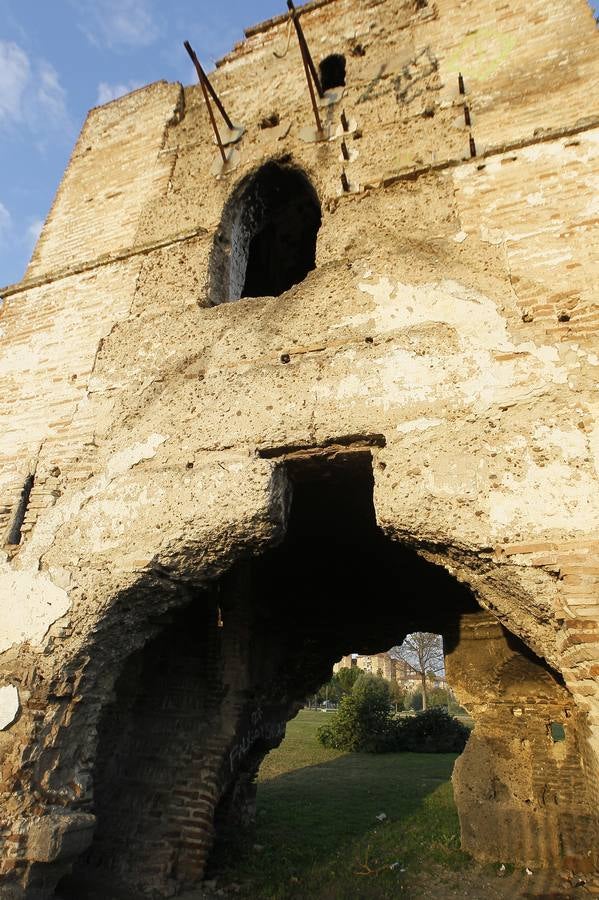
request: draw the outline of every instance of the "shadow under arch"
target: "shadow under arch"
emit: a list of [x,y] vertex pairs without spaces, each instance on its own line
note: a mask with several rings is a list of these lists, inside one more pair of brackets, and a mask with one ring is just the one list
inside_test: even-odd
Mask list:
[[[329,677],[332,662],[354,649],[367,654],[400,642],[408,631],[439,631],[446,639],[449,678],[474,715],[476,727],[459,768],[456,789],[465,846],[476,855],[546,865],[591,851],[599,827],[585,778],[579,724],[569,693],[541,660],[529,658],[491,615],[480,608],[468,587],[410,547],[389,539],[376,523],[371,452],[363,450],[282,462],[293,498],[283,540],[258,548],[255,556],[242,558],[201,596],[188,596],[136,654],[122,662],[114,694],[103,710],[94,772],[95,796],[87,808],[99,822],[91,848],[81,855],[72,881],[61,885],[61,896],[84,900],[105,877],[125,886],[128,897],[153,891],[166,896],[201,879],[218,829],[251,818],[257,768],[268,751],[278,745],[299,703]],[[553,742],[550,728],[568,711],[565,741]]]
[[214,305],[247,297],[278,296],[303,280],[316,264],[316,241],[321,222],[321,208],[317,193],[307,175],[284,158],[267,162],[241,180],[227,201],[216,236],[210,262],[209,281],[209,301]]

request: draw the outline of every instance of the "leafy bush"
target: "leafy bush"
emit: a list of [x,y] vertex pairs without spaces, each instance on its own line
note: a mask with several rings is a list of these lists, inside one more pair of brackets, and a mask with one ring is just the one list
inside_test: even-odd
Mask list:
[[393,738],[390,742],[390,749],[417,752],[462,752],[469,737],[469,730],[463,723],[449,715],[443,708],[431,708],[414,716],[393,722]]
[[418,690],[407,694],[404,703],[404,709],[407,711],[414,711],[418,712],[422,710],[423,706],[422,694],[420,690]]
[[[427,691],[427,708],[440,707],[447,708],[451,700],[451,696],[448,690],[438,687],[430,687]],[[406,696],[404,704],[404,709],[420,712],[423,708],[422,690],[418,688]]]
[[324,746],[343,751],[386,752],[408,751],[415,752],[462,752],[469,736],[469,728],[440,708],[432,708],[407,718],[395,719],[391,713],[389,685],[383,680],[364,673],[357,680],[351,692],[342,699],[339,709],[329,722],[318,729],[318,739]]
[[380,752],[388,740],[393,723],[391,715],[391,703],[389,685],[384,679],[364,673],[357,678],[350,693],[345,695],[341,701],[338,711],[333,716],[331,721],[318,729],[318,739],[324,746],[339,750],[354,751]]
[[337,671],[327,683],[323,684],[313,696],[314,702],[321,703],[326,700],[336,703],[340,701],[344,695],[351,691],[354,683],[362,672],[358,667],[343,667]]
[[447,709],[450,699],[450,694],[448,690],[440,687],[432,687],[427,693],[427,708],[442,707]]
[[351,667],[346,667],[339,669],[333,677],[332,681],[336,681],[339,687],[340,695],[342,696],[351,692],[356,681],[362,673],[360,669],[356,666]]

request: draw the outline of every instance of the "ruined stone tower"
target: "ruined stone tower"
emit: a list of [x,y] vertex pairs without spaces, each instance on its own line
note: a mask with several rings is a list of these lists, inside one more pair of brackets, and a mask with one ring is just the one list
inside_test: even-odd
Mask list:
[[130,892],[169,894],[198,880],[222,824],[251,817],[253,775],[302,699],[328,676],[333,661],[351,651],[375,654],[417,629],[444,633],[448,679],[475,719],[476,728],[453,774],[464,847],[478,857],[593,872],[599,864],[599,575],[598,230],[599,146],[599,41],[587,0],[315,0],[301,11],[305,36],[331,90],[319,107],[324,133],[318,141],[298,45],[285,17],[256,26],[211,77],[232,119],[246,130],[222,172],[200,88],[158,82],[89,113],[24,280],[4,290],[0,322],[0,603],[0,757],[1,763],[0,898],[51,898],[60,879],[124,884]]

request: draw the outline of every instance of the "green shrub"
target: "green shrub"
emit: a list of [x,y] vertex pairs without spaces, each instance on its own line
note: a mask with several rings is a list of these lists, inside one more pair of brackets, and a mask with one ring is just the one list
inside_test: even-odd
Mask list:
[[443,708],[433,708],[419,713],[415,716],[398,720],[393,723],[393,736],[389,749],[417,752],[462,752],[469,737],[469,729],[462,723],[448,714]]
[[[448,690],[438,687],[429,687],[427,691],[427,708],[442,707],[446,709],[451,701],[451,696]],[[420,712],[423,708],[422,690],[419,688],[408,694],[405,700],[404,707],[407,711],[413,711]]]
[[404,709],[407,711],[414,711],[418,712],[422,710],[423,706],[422,694],[420,690],[417,690],[407,694],[404,703]]
[[391,715],[391,703],[389,685],[384,679],[364,673],[357,678],[350,693],[344,696],[336,713],[332,716],[331,721],[318,729],[318,739],[324,746],[339,750],[354,751],[379,752],[388,741],[393,722]]
[[338,710],[327,723],[318,729],[318,739],[326,747],[343,751],[384,752],[409,751],[414,752],[462,752],[469,736],[468,728],[441,708],[432,708],[410,717],[395,719],[391,713],[391,702],[389,686],[385,680],[363,673],[356,681],[351,692],[343,698]]
[[333,677],[333,681],[336,681],[339,687],[341,697],[342,696],[351,692],[356,681],[362,673],[360,669],[356,666],[351,667],[346,667],[339,669],[337,673]]
[[450,695],[448,690],[440,687],[431,687],[427,693],[427,708],[432,708],[441,707],[447,709],[450,701]]

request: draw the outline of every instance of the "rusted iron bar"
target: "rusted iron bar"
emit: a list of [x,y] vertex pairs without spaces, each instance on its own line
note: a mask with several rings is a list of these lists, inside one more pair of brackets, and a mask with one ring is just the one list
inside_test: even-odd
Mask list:
[[188,41],[184,41],[184,46],[188,53],[195,67],[200,83],[206,87],[210,94],[229,129],[233,130],[234,126],[224,107],[201,65],[195,52]]
[[348,132],[349,128],[349,123],[348,121],[344,110],[342,110],[341,113],[340,117],[342,128],[344,132]]
[[217,125],[212,108],[205,83],[202,79],[200,83],[206,105],[208,110],[209,116],[223,162],[224,166],[227,162],[227,157]]
[[470,135],[469,139],[470,153],[471,157],[476,157],[477,153],[475,141],[472,135]]
[[466,94],[465,93],[465,85],[462,73],[458,73],[458,85],[459,93],[462,95]]
[[469,108],[466,104],[464,107],[464,112],[465,123],[468,128],[471,124],[471,117]]
[[350,186],[345,171],[343,170],[341,174],[341,181],[343,192],[349,192],[350,190]]
[[311,56],[296,9],[292,0],[287,0],[287,4],[297,35],[305,65],[307,65],[314,82],[319,98],[322,98],[324,93],[322,87],[319,76]]
[[217,125],[210,101],[206,84],[207,79],[203,70],[189,42],[185,41],[184,45],[196,67],[202,92],[216,140],[222,159],[224,166],[227,162],[227,157]]
[[300,37],[301,29],[298,30],[297,18],[292,0],[287,0],[288,5],[292,19],[296,25],[296,30],[298,34],[298,38],[309,91],[314,116],[316,123],[317,132],[321,134],[323,130],[315,94],[313,81],[311,76],[310,65],[308,61],[310,59],[309,52],[304,46]]
[[318,133],[322,133],[322,125],[315,96],[314,87],[311,79],[307,61],[302,51],[302,57],[304,65],[310,96],[314,116]]
[[350,154],[346,143],[345,140],[342,140],[341,145],[342,157],[343,155],[344,160],[349,161],[350,157]]

